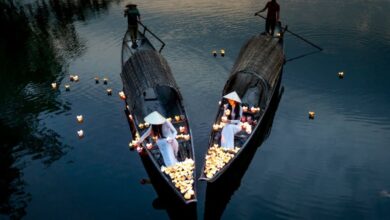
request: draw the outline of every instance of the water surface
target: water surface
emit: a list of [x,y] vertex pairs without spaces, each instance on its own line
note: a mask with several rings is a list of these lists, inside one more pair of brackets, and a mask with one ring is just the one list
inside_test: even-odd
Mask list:
[[[0,216],[5,218],[48,219],[88,219],[127,218],[142,219],[169,218],[167,212],[152,205],[157,196],[151,185],[141,185],[138,180],[148,177],[137,154],[127,150],[131,135],[123,112],[124,104],[116,95],[122,88],[120,73],[121,41],[127,26],[123,14],[124,1],[85,1],[23,0],[25,1],[0,1],[2,33],[0,39],[0,132],[1,136],[0,161]],[[281,2],[281,17],[291,30],[302,35],[324,48],[323,52],[286,62],[282,84],[285,90],[274,118],[270,135],[254,153],[252,159],[222,212],[222,219],[367,219],[388,219],[390,215],[390,175],[388,171],[390,164],[389,66],[390,54],[390,1],[288,0]],[[144,23],[168,44],[162,54],[168,61],[183,95],[192,126],[199,173],[207,147],[208,136],[222,89],[241,46],[251,36],[264,30],[264,22],[252,14],[262,8],[266,1],[238,1],[174,0],[158,1],[146,0],[137,2]],[[285,46],[287,60],[316,50],[291,35],[286,35]],[[198,183],[198,217],[203,219],[206,184]],[[94,76],[109,77],[109,85],[95,84]],[[223,48],[227,56],[214,58],[210,51]],[[69,74],[79,74],[80,82],[69,82]],[[83,113],[86,122],[79,125],[74,117]],[[308,120],[307,111],[316,111],[316,120]],[[75,132],[80,129],[85,130],[85,137],[80,140]],[[345,77],[342,81],[336,76],[339,71],[345,71]],[[51,82],[59,83],[59,90],[51,90]],[[106,96],[106,88],[113,88],[113,96]],[[69,93],[63,88],[66,83],[71,87]]]

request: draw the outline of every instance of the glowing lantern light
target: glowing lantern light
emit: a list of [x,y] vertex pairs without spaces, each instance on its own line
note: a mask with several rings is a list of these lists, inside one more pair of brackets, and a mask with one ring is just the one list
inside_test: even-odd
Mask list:
[[224,113],[225,113],[226,116],[229,116],[231,113],[232,112],[228,109],[226,109]]
[[107,91],[107,95],[111,96],[112,94],[112,89],[108,88],[110,89],[105,90]]
[[175,118],[176,121],[180,121],[180,116],[178,115],[176,115]]
[[107,85],[108,81],[108,78],[104,77],[103,80],[103,84]]
[[189,139],[190,141],[190,135],[188,134],[186,135],[184,135],[184,139],[188,141]]
[[146,122],[144,125],[146,128],[150,126],[150,124]]
[[99,77],[95,77],[94,80],[95,78],[95,83],[98,84],[99,82]]
[[81,123],[83,122],[83,116],[81,115],[77,115],[76,117],[78,122]]
[[187,130],[186,129],[184,126],[180,126],[179,129],[180,132],[183,133]]
[[247,112],[248,110],[248,106],[244,106],[242,107],[243,111],[243,112]]
[[222,116],[221,118],[222,122],[226,122],[227,121],[227,117],[226,116]]
[[57,87],[57,83],[51,83],[51,87],[54,89],[58,88]]
[[121,91],[118,93],[121,99],[124,100],[126,99],[126,97],[123,91]]
[[65,84],[64,86],[66,91],[70,91],[70,85],[69,84]]
[[74,81],[74,75],[70,75],[70,81]]
[[143,149],[142,147],[137,147],[137,152],[140,153],[144,150]]
[[221,56],[224,57],[225,55],[225,51],[226,50],[222,49],[220,51]]
[[83,130],[79,130],[78,132],[77,130],[77,133],[79,137],[80,138],[84,137],[84,131]]
[[147,143],[146,145],[147,149],[150,149],[148,150],[152,149],[153,145],[152,143]]
[[313,111],[309,111],[309,119],[314,119],[315,115],[315,112]]
[[217,124],[213,124],[213,129],[214,131],[218,131],[219,127],[219,125]]
[[217,57],[217,51],[215,50],[213,50],[212,53],[214,57]]
[[145,127],[145,125],[141,123],[137,126],[141,129],[144,129]]
[[79,80],[79,76],[78,75],[74,75],[73,77],[73,81],[78,82]]
[[345,78],[344,77],[344,72],[340,71],[342,72],[338,72],[338,77],[341,79]]

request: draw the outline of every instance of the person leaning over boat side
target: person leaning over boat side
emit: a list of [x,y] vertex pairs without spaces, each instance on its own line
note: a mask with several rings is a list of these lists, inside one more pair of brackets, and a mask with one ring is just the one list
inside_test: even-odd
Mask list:
[[235,91],[232,92],[224,96],[225,99],[227,99],[228,103],[227,107],[225,108],[224,115],[221,120],[227,124],[223,127],[221,134],[221,147],[228,148],[234,148],[234,135],[239,132],[241,131],[240,120],[242,115],[241,100],[238,95]]
[[[273,35],[274,33],[275,28],[276,24],[279,20],[280,14],[280,7],[276,0],[272,0],[268,2],[267,2],[266,6],[261,10],[255,13],[255,16],[264,11],[267,10],[267,14],[266,23],[265,27],[266,33]],[[270,31],[271,28],[271,33]]]
[[160,114],[156,110],[144,118],[145,122],[146,122],[152,125],[146,131],[140,138],[137,143],[138,144],[142,143],[148,136],[157,137],[156,143],[160,151],[166,166],[171,166],[178,162],[176,157],[178,149],[178,143],[176,139],[177,132],[173,125],[168,121]]
[[136,4],[134,4],[130,3],[126,5],[126,10],[125,8],[124,14],[125,18],[127,15],[128,23],[128,30],[129,30],[132,43],[132,48],[134,49],[138,47],[137,42],[136,44],[138,29],[138,22],[141,21],[140,13],[139,12]]

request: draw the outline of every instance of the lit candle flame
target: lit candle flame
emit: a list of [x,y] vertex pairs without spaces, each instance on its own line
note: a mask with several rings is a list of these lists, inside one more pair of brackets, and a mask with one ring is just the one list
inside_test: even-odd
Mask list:
[[54,89],[58,88],[57,87],[57,83],[51,83],[51,87]]
[[125,93],[122,91],[121,91],[118,93],[121,99],[124,100],[126,99]]
[[83,122],[83,116],[81,115],[77,115],[76,117],[78,122],[81,123]]
[[77,131],[78,136],[81,138],[84,136],[84,131],[82,130],[78,130],[80,131]]

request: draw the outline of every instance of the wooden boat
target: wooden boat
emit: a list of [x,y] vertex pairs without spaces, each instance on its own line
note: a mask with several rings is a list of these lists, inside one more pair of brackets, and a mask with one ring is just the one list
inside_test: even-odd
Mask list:
[[201,175],[200,180],[204,180],[209,182],[213,182],[219,178],[223,173],[227,172],[233,161],[237,159],[242,153],[257,137],[259,131],[263,124],[263,120],[268,111],[271,102],[279,92],[284,61],[283,42],[283,30],[280,25],[273,36],[259,34],[249,39],[241,49],[237,60],[225,85],[222,95],[225,95],[235,90],[242,100],[243,116],[240,123],[242,130],[234,136],[234,141],[235,145],[234,149],[227,149],[220,147],[221,132],[225,124],[221,119],[225,112],[225,106],[227,103],[224,98],[220,102],[218,112],[214,122],[209,141],[209,145]]
[[229,171],[220,176],[217,180],[211,183],[209,181],[207,184],[205,200],[204,215],[204,220],[213,219],[222,219],[222,216],[228,204],[231,200],[233,195],[240,186],[241,185],[241,181],[245,174],[257,150],[268,137],[271,132],[274,118],[284,91],[282,87],[278,95],[277,93],[270,104],[266,115],[263,116],[262,122],[262,126],[258,128],[258,134],[251,144],[246,147],[244,151],[230,164]]
[[[196,194],[195,177],[195,157],[193,147],[192,136],[187,115],[183,105],[182,97],[178,87],[172,75],[171,70],[167,62],[160,53],[161,49],[158,52],[145,35],[147,33],[151,34],[164,44],[160,39],[147,29],[146,30],[138,33],[139,43],[138,49],[132,49],[128,32],[124,35],[122,50],[122,69],[121,76],[123,84],[123,91],[125,95],[126,109],[126,113],[133,139],[130,148],[136,148],[139,153],[144,164],[153,164],[150,166],[145,166],[154,187],[159,196],[168,194],[171,198],[173,194],[186,204],[197,202]],[[153,111],[157,111],[169,120],[170,120],[178,132],[177,139],[179,144],[178,163],[169,167],[166,167],[159,149],[154,139],[148,137],[139,147],[135,144],[137,139],[146,131],[149,125],[144,122],[144,118]]]

